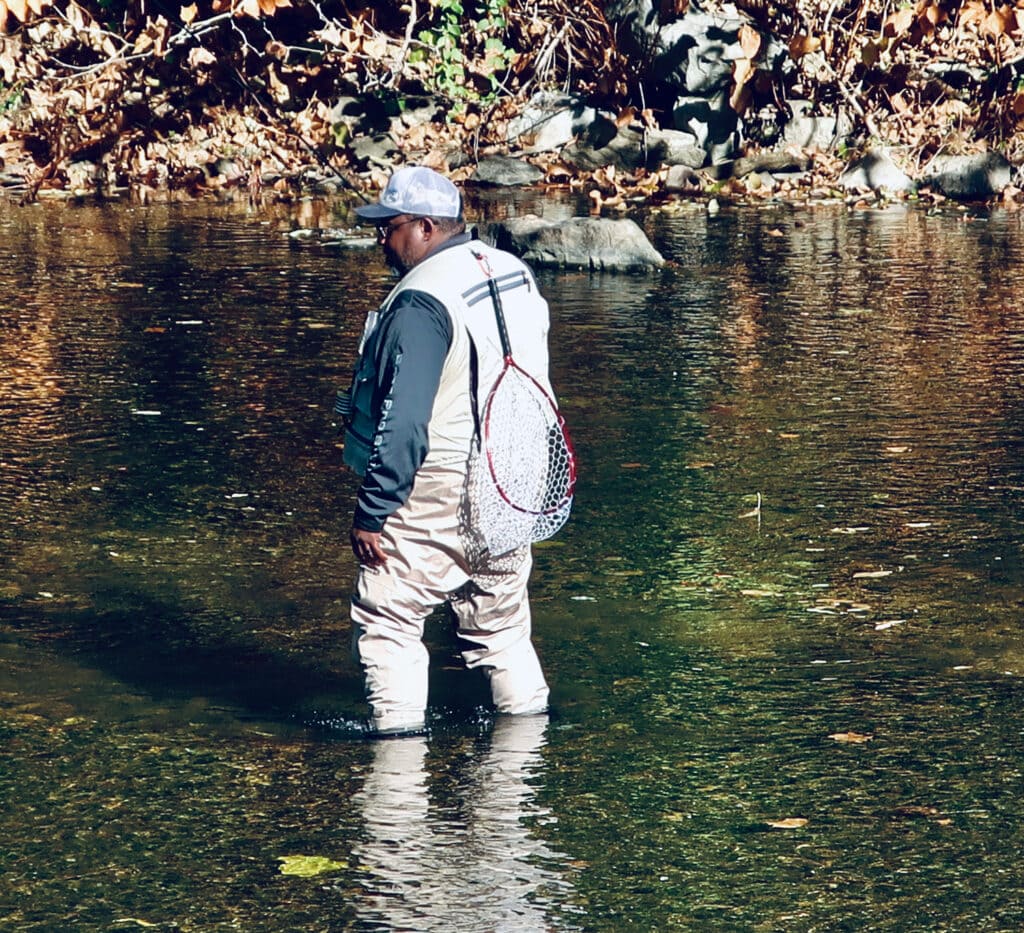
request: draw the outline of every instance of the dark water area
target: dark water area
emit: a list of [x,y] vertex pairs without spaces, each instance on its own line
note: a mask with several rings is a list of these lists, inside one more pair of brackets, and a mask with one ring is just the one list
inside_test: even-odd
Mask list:
[[[551,718],[495,719],[481,681],[463,671],[443,613],[428,628],[433,666],[429,736],[378,744],[363,739],[361,677],[350,657],[347,601],[354,570],[346,539],[355,483],[342,467],[331,412],[335,388],[346,383],[364,317],[392,281],[375,251],[332,246],[328,229],[347,225],[342,205],[308,202],[251,209],[228,204],[0,207],[0,651],[0,930],[21,931],[164,929],[185,931],[880,930],[1004,931],[1023,929],[1024,759],[1024,509],[1024,222],[1018,213],[902,208],[857,212],[840,205],[685,209],[638,218],[671,264],[651,277],[544,271],[538,276],[552,307],[553,377],[581,459],[575,515],[558,538],[538,546],[532,592],[537,646],[553,689]],[[473,216],[532,210],[561,218],[577,206],[534,195],[472,203]]]

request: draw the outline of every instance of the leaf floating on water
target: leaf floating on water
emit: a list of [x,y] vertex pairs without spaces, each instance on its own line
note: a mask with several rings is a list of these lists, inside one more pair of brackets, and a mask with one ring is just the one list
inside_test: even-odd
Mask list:
[[751,597],[776,597],[780,595],[778,592],[765,589],[745,589],[740,591],[741,595]]
[[625,469],[638,469],[643,468],[645,464],[638,462],[628,462],[620,464],[620,468]]
[[877,579],[886,577],[892,575],[893,571],[889,570],[880,570],[876,571],[870,571],[858,572],[853,574],[853,579]]
[[898,454],[908,452],[911,448],[908,446],[886,446],[885,451],[889,453]]
[[845,732],[830,734],[829,738],[844,744],[864,744],[868,742],[873,738],[873,734],[863,734],[855,732]]
[[114,924],[124,924],[131,923],[146,928],[153,928],[159,926],[159,924],[147,921],[139,918],[129,917],[115,919]]
[[907,620],[903,619],[895,619],[876,623],[874,627],[876,631],[883,631],[896,626],[904,624]]
[[280,869],[280,874],[301,877],[314,877],[328,872],[348,868],[348,862],[334,860],[321,856],[290,855],[278,857],[278,861],[282,863]]
[[932,523],[927,521],[923,521],[921,522],[909,522],[905,523],[905,527],[915,529],[921,529],[931,527]]
[[893,811],[894,816],[907,818],[922,817],[932,819],[941,816],[941,813],[937,808],[932,806],[910,805],[896,807]]
[[849,534],[855,534],[868,531],[870,527],[866,526],[850,526],[848,527],[836,527],[831,529],[832,533]]
[[807,826],[809,821],[804,818],[794,818],[787,818],[771,821],[767,821],[767,825],[773,828],[784,829],[792,829],[801,828]]

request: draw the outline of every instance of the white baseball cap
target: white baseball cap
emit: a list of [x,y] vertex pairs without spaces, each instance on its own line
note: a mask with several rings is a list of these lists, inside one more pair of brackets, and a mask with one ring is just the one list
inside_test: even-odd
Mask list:
[[459,218],[461,214],[461,197],[458,190],[450,180],[431,169],[424,166],[406,166],[396,170],[392,175],[378,203],[356,208],[355,213],[361,220],[376,221],[404,214],[433,217]]

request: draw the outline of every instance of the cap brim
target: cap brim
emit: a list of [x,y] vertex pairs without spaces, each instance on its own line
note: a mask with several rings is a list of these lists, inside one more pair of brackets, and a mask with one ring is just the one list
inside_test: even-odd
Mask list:
[[403,212],[378,203],[374,204],[369,204],[355,209],[355,213],[360,219],[365,220],[372,221],[384,219],[389,219],[400,215]]

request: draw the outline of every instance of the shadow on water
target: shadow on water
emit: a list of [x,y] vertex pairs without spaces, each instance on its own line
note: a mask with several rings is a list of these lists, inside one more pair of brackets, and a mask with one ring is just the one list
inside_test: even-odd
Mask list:
[[[329,409],[354,355],[364,315],[391,281],[374,252],[338,251],[319,236],[290,233],[345,223],[335,206],[312,202],[252,211],[224,205],[0,208],[0,382],[0,510],[0,739],[4,744],[0,915],[9,929],[325,930],[348,929],[1010,930],[1024,926],[1024,893],[1013,871],[1021,845],[1024,516],[1024,324],[1017,294],[1024,240],[1019,214],[781,207],[655,213],[639,218],[672,265],[648,277],[542,271],[539,280],[552,305],[554,378],[582,464],[574,518],[558,538],[538,547],[531,590],[537,644],[553,689],[552,721],[494,719],[480,678],[463,672],[443,613],[433,618],[430,736],[379,744],[363,742],[361,678],[349,655],[347,604],[353,569],[346,541],[354,484],[342,467]],[[578,206],[523,194],[486,205],[489,215],[540,210],[562,217]]]

